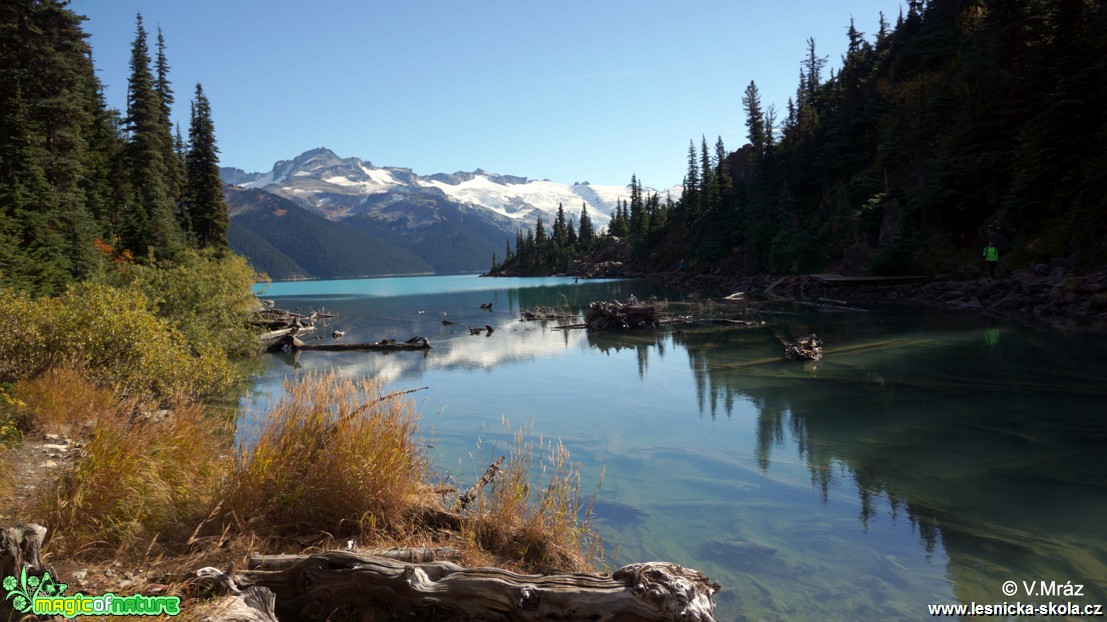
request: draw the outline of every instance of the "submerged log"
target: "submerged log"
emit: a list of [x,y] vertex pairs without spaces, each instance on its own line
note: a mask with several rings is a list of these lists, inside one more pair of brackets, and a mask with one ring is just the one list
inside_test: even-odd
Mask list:
[[683,620],[715,621],[711,595],[722,588],[699,572],[670,563],[654,562],[626,566],[610,574],[523,575],[495,568],[466,568],[450,562],[406,563],[390,559],[339,551],[333,551],[302,558],[296,565],[280,570],[241,570],[233,577],[241,588],[264,587],[276,594],[276,612],[281,622],[333,619],[415,619],[431,621],[537,621],[542,620],[628,622]]
[[585,313],[585,321],[589,329],[596,330],[631,329],[655,329],[660,325],[654,305],[644,304],[597,301],[591,303]]

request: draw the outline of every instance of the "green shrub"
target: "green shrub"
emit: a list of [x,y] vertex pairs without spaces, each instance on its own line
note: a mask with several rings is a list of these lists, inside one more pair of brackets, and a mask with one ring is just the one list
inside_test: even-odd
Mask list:
[[12,330],[0,331],[0,382],[35,378],[51,367],[67,364],[83,369],[92,379],[134,397],[167,400],[183,397],[202,398],[224,392],[238,381],[238,374],[221,350],[207,343],[187,344],[182,334],[150,311],[145,296],[136,289],[121,289],[101,283],[86,282],[72,287],[61,297],[32,299],[21,293],[0,290],[0,318],[7,318]]
[[259,348],[257,333],[249,324],[258,304],[251,285],[261,279],[241,256],[235,255],[220,256],[212,252],[186,251],[174,263],[123,264],[100,276],[102,282],[124,289],[134,289],[141,292],[149,302],[149,308],[178,331],[197,354],[214,347],[228,356],[241,356],[257,352]]

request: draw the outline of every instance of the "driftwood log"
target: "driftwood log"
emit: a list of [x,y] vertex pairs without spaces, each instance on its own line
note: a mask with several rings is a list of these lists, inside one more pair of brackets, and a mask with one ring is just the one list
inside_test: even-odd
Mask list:
[[568,306],[564,306],[559,308],[549,307],[538,307],[531,309],[524,309],[520,310],[520,316],[523,321],[571,320],[576,318],[578,314]]
[[286,351],[304,350],[311,351],[382,351],[386,352],[401,351],[416,351],[427,350],[431,347],[426,337],[414,337],[402,343],[392,339],[387,339],[372,343],[307,343],[298,339],[293,335],[287,335],[278,342],[276,348]]
[[320,314],[313,311],[309,316],[284,310],[268,307],[259,311],[252,323],[256,326],[266,328],[268,332],[262,333],[259,337],[264,348],[270,351],[276,351],[282,349],[287,343],[303,343],[297,338],[315,330],[314,320],[318,317],[334,318],[336,314]]
[[262,587],[249,587],[243,590],[238,587],[230,576],[215,568],[207,567],[197,571],[197,584],[208,587],[229,597],[220,601],[202,618],[202,622],[278,622],[275,610],[275,596],[272,591]]
[[585,312],[584,320],[590,330],[640,329],[655,329],[660,325],[654,305],[645,304],[593,301]]
[[714,605],[709,597],[721,588],[699,572],[670,563],[654,562],[626,566],[610,574],[523,575],[495,568],[466,568],[450,562],[411,563],[341,551],[333,551],[302,558],[296,565],[279,570],[243,570],[234,575],[233,583],[244,592],[251,588],[265,588],[276,595],[276,614],[280,622],[370,620],[482,621],[494,622],[554,620],[592,622],[713,621]]

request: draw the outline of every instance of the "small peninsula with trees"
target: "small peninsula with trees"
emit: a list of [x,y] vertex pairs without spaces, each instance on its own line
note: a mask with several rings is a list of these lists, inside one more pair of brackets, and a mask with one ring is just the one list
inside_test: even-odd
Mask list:
[[[574,274],[581,276],[654,276],[698,290],[763,291],[780,277],[798,293],[813,272],[851,276],[921,275],[933,277],[926,287],[846,290],[842,295],[969,308],[1062,323],[1075,319],[1102,322],[1107,318],[1107,218],[1107,119],[1104,112],[1107,15],[1102,3],[911,1],[893,23],[882,17],[878,31],[867,37],[850,24],[840,69],[826,73],[828,61],[809,38],[794,95],[781,110],[763,102],[755,82],[747,84],[741,103],[749,143],[730,153],[719,138],[712,147],[704,136],[690,143],[681,197],[643,195],[642,181],[634,176],[605,233],[592,232],[582,211],[575,231],[572,215],[518,234],[501,261],[494,258],[490,275]],[[999,277],[1006,285],[972,285],[987,276],[981,250],[991,242],[1000,249]]]

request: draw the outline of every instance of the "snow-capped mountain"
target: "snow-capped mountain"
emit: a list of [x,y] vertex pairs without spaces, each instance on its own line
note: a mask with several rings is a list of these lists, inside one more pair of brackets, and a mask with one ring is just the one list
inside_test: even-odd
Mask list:
[[340,158],[327,148],[316,148],[289,160],[277,161],[268,173],[252,173],[230,168],[221,169],[232,219],[230,234],[232,248],[247,257],[257,269],[269,271],[279,278],[305,277],[324,278],[378,274],[485,272],[497,254],[501,255],[518,230],[533,228],[539,216],[550,227],[561,204],[568,219],[577,223],[583,205],[597,230],[608,225],[618,200],[629,200],[629,189],[624,186],[596,186],[585,183],[565,184],[478,171],[421,176],[406,168],[378,167],[358,158]]
[[[391,206],[424,198],[436,204],[446,201],[461,209],[490,212],[493,221],[506,231],[533,227],[539,214],[547,225],[554,219],[559,205],[563,206],[568,219],[578,220],[582,205],[587,207],[589,216],[597,227],[606,226],[619,200],[629,200],[628,186],[605,186],[582,183],[567,184],[492,173],[482,170],[421,176],[406,168],[373,166],[371,162],[357,158],[341,158],[325,147],[305,152],[292,160],[277,161],[267,173],[245,173],[238,169],[223,169],[224,181],[246,188],[257,188],[282,196],[319,213],[332,220],[341,220],[356,215],[365,215],[386,221],[412,217],[399,214]],[[412,219],[408,224],[416,227],[425,214]],[[679,187],[666,191],[673,193],[674,200],[679,197]]]

